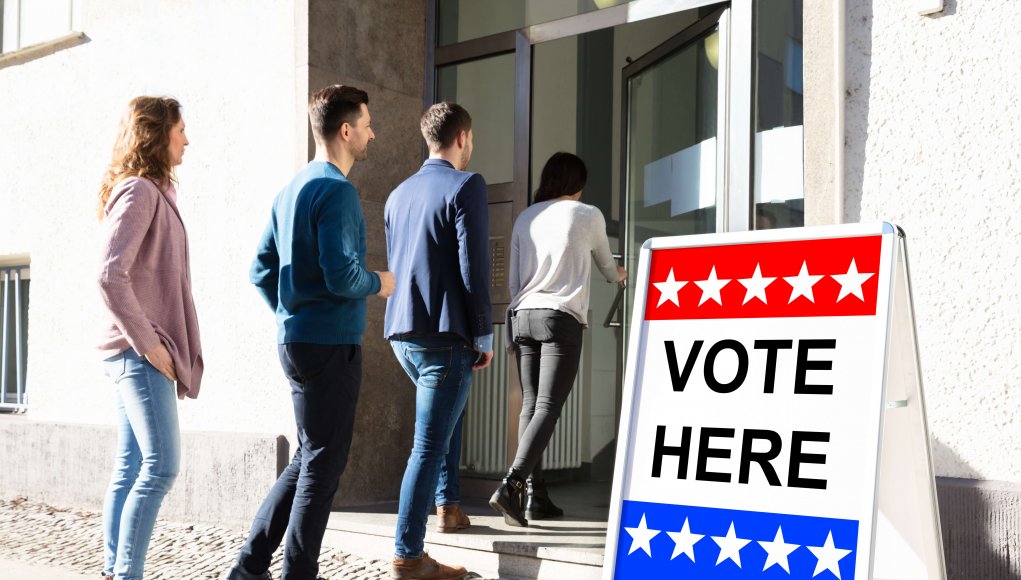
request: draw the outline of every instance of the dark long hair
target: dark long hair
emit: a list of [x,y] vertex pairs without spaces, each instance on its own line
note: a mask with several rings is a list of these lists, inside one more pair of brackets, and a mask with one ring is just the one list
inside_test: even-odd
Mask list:
[[567,195],[572,195],[582,190],[587,182],[587,169],[582,159],[575,155],[565,152],[557,152],[550,157],[542,171],[540,183],[534,194],[533,202],[541,202]]

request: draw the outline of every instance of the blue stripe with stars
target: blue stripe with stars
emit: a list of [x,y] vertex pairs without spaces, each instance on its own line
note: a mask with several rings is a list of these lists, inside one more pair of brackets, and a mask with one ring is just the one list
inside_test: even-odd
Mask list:
[[630,501],[625,500],[622,509],[615,562],[615,579],[788,579],[853,580],[856,576],[855,564],[859,522],[852,520]]

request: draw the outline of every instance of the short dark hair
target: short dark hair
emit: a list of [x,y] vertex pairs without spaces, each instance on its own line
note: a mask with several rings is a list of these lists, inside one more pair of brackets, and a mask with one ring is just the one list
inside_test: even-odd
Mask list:
[[461,131],[470,131],[472,126],[472,118],[465,108],[455,103],[449,102],[442,102],[433,105],[422,115],[420,125],[422,134],[430,150],[439,150],[448,147],[454,143]]
[[587,182],[587,169],[583,160],[577,156],[566,152],[557,152],[550,157],[542,171],[540,183],[535,193],[533,201],[538,202],[546,201],[567,195],[572,195],[582,190]]
[[325,87],[317,91],[310,97],[308,106],[310,122],[314,134],[318,140],[324,141],[336,134],[344,123],[353,124],[361,115],[361,104],[368,104],[369,98],[366,92],[355,87],[337,84]]

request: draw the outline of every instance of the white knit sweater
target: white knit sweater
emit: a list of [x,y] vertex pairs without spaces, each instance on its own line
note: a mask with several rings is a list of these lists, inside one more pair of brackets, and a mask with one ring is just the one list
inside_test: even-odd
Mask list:
[[509,269],[509,281],[512,298],[510,309],[553,309],[568,313],[586,326],[590,294],[589,286],[592,261],[608,281],[613,282],[617,280],[617,271],[606,234],[604,216],[596,207],[572,200],[555,200],[535,203],[520,214],[513,227]]

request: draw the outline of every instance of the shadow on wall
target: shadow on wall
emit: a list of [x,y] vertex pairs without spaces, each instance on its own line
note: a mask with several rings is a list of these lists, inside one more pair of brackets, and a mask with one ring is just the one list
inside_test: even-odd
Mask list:
[[943,11],[928,16],[935,19],[956,14],[957,10],[957,0],[943,0],[944,4]]
[[1021,486],[971,479],[978,473],[951,449],[938,440],[932,439],[932,452],[935,463],[941,466],[941,470],[964,475],[969,478],[937,477],[936,482],[947,575],[948,580],[980,579],[1021,580],[1021,530],[1018,526],[1021,519]]

